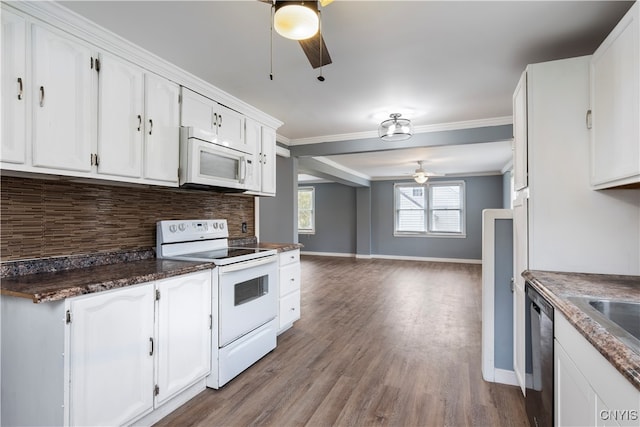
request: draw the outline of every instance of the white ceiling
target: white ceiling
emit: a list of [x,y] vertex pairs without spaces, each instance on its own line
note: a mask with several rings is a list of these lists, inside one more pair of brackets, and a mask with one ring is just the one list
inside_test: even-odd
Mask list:
[[[526,64],[592,53],[632,3],[625,1],[469,1],[358,1],[336,0],[322,10],[323,34],[333,62],[322,70],[325,82],[318,81],[319,70],[312,69],[297,42],[273,35],[273,81],[270,81],[270,5],[255,0],[240,1],[81,1],[61,2],[67,7],[284,122],[278,132],[280,141],[291,144],[371,137],[379,122],[393,112],[401,112],[421,131],[457,123],[468,127],[470,123],[506,123],[511,115],[511,95]],[[498,172],[510,158],[510,144],[503,142],[452,147],[436,147],[328,157],[332,161],[372,178],[410,175],[417,166],[416,160],[426,160],[425,169],[450,174]]]

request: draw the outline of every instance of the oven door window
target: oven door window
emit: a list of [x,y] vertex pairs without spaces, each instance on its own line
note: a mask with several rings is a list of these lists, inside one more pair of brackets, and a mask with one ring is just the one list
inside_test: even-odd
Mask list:
[[223,178],[230,180],[238,180],[239,170],[240,159],[229,157],[215,153],[210,152],[205,150],[201,150],[199,158],[200,160],[200,174],[204,176]]
[[260,277],[251,279],[250,280],[235,284],[234,289],[234,306],[238,306],[259,298],[269,293],[268,278],[268,274]]

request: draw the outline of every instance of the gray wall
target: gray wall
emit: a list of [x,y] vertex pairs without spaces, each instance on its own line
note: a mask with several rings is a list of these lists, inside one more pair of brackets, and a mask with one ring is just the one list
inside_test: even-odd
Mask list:
[[[482,256],[482,210],[488,208],[501,208],[503,203],[502,196],[503,177],[499,175],[492,176],[452,178],[465,181],[466,210],[466,238],[420,237],[393,237],[393,184],[400,181],[373,181],[370,189],[349,187],[341,184],[313,184],[316,190],[316,235],[299,234],[299,242],[305,245],[303,251],[364,255],[387,255],[391,256],[466,259],[480,260]],[[371,225],[365,224],[368,219]]]
[[326,252],[352,254],[356,253],[356,188],[336,183],[322,183],[324,184],[302,185],[315,187],[315,234],[298,234],[299,242],[304,245],[304,251],[315,252]]
[[277,156],[276,161],[277,174],[276,187],[276,197],[260,197],[259,202],[259,241],[266,242],[298,243],[297,224],[297,159]]
[[507,171],[502,175],[503,181],[503,209],[511,209],[511,194],[512,190],[511,185],[511,181],[512,171]]
[[513,227],[511,219],[498,219],[495,223],[495,256],[494,311],[494,366],[500,369],[513,370],[513,295],[510,282],[513,275]]
[[436,178],[432,180],[465,180],[466,214],[466,238],[420,237],[394,237],[393,233],[394,227],[393,186],[396,181],[376,181],[372,183],[372,250],[373,254],[383,255],[481,260],[482,256],[482,210],[489,208],[501,208],[503,203],[502,196],[502,175],[489,176],[445,178]]

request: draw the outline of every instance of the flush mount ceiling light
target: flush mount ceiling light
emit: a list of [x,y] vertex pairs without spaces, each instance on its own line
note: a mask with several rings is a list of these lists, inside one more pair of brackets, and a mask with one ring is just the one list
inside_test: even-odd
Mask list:
[[379,136],[382,140],[389,141],[399,141],[411,138],[413,130],[410,120],[401,118],[401,114],[395,113],[390,115],[390,118],[381,123],[378,129]]
[[319,31],[319,25],[318,6],[316,1],[275,1],[274,28],[278,34],[286,38],[297,40],[304,40],[312,37]]
[[422,166],[422,161],[418,161],[419,167],[420,168],[416,169],[414,174],[413,175],[414,180],[419,184],[423,184],[428,180],[428,176]]

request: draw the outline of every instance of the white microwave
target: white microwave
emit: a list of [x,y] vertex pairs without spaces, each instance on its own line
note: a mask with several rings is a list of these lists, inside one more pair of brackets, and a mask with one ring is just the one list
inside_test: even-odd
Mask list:
[[218,142],[217,135],[213,132],[192,127],[180,127],[180,157],[179,180],[180,186],[194,188],[211,188],[223,191],[245,191],[253,188],[256,176],[256,163],[255,154],[241,151],[224,145]]

